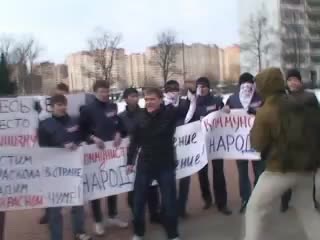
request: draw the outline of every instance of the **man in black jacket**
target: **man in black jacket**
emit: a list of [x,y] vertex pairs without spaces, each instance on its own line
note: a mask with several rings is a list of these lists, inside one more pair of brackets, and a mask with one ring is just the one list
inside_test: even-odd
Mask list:
[[[196,110],[194,116],[194,120],[199,120],[212,112],[221,110],[224,105],[222,98],[214,96],[210,94],[210,84],[208,78],[202,77],[197,80],[196,84],[197,88],[197,105]],[[225,215],[230,215],[232,213],[227,206],[227,193],[225,177],[224,172],[224,163],[222,158],[217,160],[212,160],[213,176],[213,186],[214,194],[216,205],[219,211]],[[212,198],[210,189],[210,185],[208,175],[208,165],[199,171],[199,179],[202,196],[205,203],[204,209],[209,209],[212,205]]]
[[139,117],[138,124],[132,134],[128,151],[128,172],[132,172],[134,168],[133,160],[137,158],[136,177],[134,187],[135,194],[134,199],[134,235],[133,240],[142,240],[145,233],[145,210],[146,194],[150,185],[154,179],[157,181],[160,189],[162,203],[164,211],[164,226],[167,233],[168,239],[178,239],[178,223],[176,193],[176,179],[175,174],[176,164],[174,144],[173,139],[177,122],[181,115],[185,114],[180,111],[180,109],[173,106],[164,106],[162,103],[162,94],[160,90],[156,88],[152,88],[145,91],[145,96],[146,108]]
[[[189,90],[188,97],[192,99],[185,99],[181,98],[180,93],[180,86],[178,82],[174,80],[169,80],[171,81],[166,82],[165,86],[164,103],[167,106],[172,105],[170,106],[178,107],[181,111],[186,113],[185,115],[181,115],[177,121],[176,127],[181,126],[186,123],[186,115],[190,107],[190,100],[192,100],[192,104],[195,104],[195,97]],[[179,180],[178,204],[178,213],[181,218],[187,218],[187,211],[186,211],[189,192],[191,178],[190,176]]]
[[[84,138],[87,142],[96,144],[99,149],[104,149],[104,142],[115,140],[115,145],[119,145],[121,141],[121,135],[123,131],[123,127],[121,126],[121,122],[117,114],[117,105],[113,103],[109,102],[109,87],[106,81],[102,80],[97,80],[93,87],[95,94],[95,99],[89,104],[81,108],[80,113],[80,127]],[[115,225],[125,229],[129,224],[116,218],[117,214],[117,196],[111,196],[107,198],[109,219],[105,222],[110,225]],[[105,234],[104,233],[103,215],[102,217],[100,199],[91,201],[93,214],[95,222],[95,233],[100,236]]]
[[[124,126],[126,131],[126,136],[131,135],[135,128],[138,123],[139,116],[144,111],[138,106],[139,96],[138,91],[134,88],[129,88],[124,91],[123,96],[125,100],[127,105],[126,110],[119,114],[119,116]],[[160,223],[159,205],[160,205],[159,201],[159,197],[158,186],[151,186],[148,190],[148,204],[150,216],[150,223]],[[133,207],[134,191],[128,192],[128,204],[131,209],[133,214]]]
[[[45,120],[40,123],[38,131],[39,143],[40,147],[49,147],[66,148],[70,150],[76,150],[81,141],[81,136],[77,119],[70,118],[67,114],[67,98],[63,95],[56,95],[51,98],[52,113],[52,117]],[[55,207],[53,208],[48,208],[47,211],[51,240],[63,240],[63,224],[61,211],[61,207]],[[74,235],[76,240],[89,240],[92,238],[85,233],[84,228],[84,222],[85,218],[83,206],[72,207],[72,218]]]
[[[311,92],[305,91],[303,84],[302,79],[300,72],[296,69],[290,69],[287,73],[287,81],[288,93],[293,96],[300,102],[304,104],[312,107],[319,108],[319,103],[315,94]],[[292,190],[288,190],[283,196],[282,198],[281,205],[281,210],[282,212],[286,212],[289,208],[289,203],[291,199],[292,194]],[[315,185],[314,183],[313,196],[315,207],[315,208],[319,209],[319,204],[316,199],[316,190]]]

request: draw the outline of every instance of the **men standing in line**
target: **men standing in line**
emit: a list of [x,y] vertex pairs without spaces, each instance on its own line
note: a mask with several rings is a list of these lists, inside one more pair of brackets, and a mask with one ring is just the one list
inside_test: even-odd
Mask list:
[[[121,141],[121,134],[123,130],[117,112],[117,105],[113,103],[109,102],[109,87],[106,81],[102,80],[97,80],[94,84],[93,89],[95,93],[95,99],[89,104],[83,107],[80,112],[80,125],[83,135],[87,142],[96,144],[99,149],[104,149],[104,142],[114,140],[115,145],[119,145]],[[107,198],[109,219],[106,219],[106,224],[118,226],[125,229],[129,224],[116,218],[117,214],[117,196],[111,196]],[[99,199],[91,202],[95,225],[95,233],[100,236],[104,234],[104,226],[100,200]]]
[[267,234],[264,230],[264,226],[267,221],[268,214],[273,205],[287,189],[291,188],[294,192],[295,206],[298,215],[303,225],[308,240],[319,240],[320,218],[319,213],[314,209],[312,197],[314,179],[313,178],[315,172],[320,164],[319,157],[320,151],[319,147],[320,141],[320,110],[311,106],[305,105],[292,96],[286,94],[284,80],[280,68],[269,68],[257,75],[256,80],[257,91],[264,101],[264,103],[257,113],[250,135],[250,139],[252,147],[263,155],[263,158],[266,162],[266,169],[261,175],[253,191],[246,209],[246,223],[245,240],[260,240]]
[[[182,99],[180,96],[180,87],[178,82],[174,80],[169,80],[171,81],[166,82],[165,87],[164,102],[165,106],[170,106],[177,107],[183,112],[187,115],[190,105],[190,100],[191,100],[191,104],[195,104],[195,96],[188,92],[188,97],[192,99],[189,99]],[[191,176],[180,179],[179,182],[178,205],[178,213],[181,218],[187,218],[187,212],[186,210],[189,192]],[[177,122],[177,127],[189,122],[186,119],[186,115],[181,115]],[[191,120],[192,116],[189,119]]]
[[136,176],[134,186],[135,195],[134,196],[134,235],[133,240],[142,240],[145,233],[145,207],[147,192],[153,180],[157,181],[160,189],[164,220],[163,224],[166,230],[168,239],[177,240],[179,236],[178,231],[177,201],[176,198],[176,179],[175,175],[176,167],[175,151],[173,139],[177,122],[181,115],[186,115],[177,108],[172,105],[166,106],[162,105],[162,93],[160,89],[156,88],[150,88],[145,91],[145,109],[139,118],[138,123],[130,138],[130,142],[128,150],[128,172],[132,172],[134,169],[133,159],[137,159],[136,168]]
[[[194,120],[199,120],[207,115],[212,112],[221,110],[224,105],[222,98],[214,96],[210,94],[210,84],[208,78],[202,77],[197,80],[196,84],[197,88],[197,104],[194,116]],[[222,214],[227,215],[233,214],[232,213],[227,206],[227,193],[225,177],[224,172],[224,163],[222,158],[218,160],[212,160],[213,174],[213,186],[214,194],[216,205],[218,209]],[[208,165],[199,171],[199,178],[202,195],[202,197],[205,202],[204,209],[209,209],[212,205],[212,198],[210,189],[210,185],[208,175]]]
[[[317,108],[319,108],[319,103],[314,93],[306,91],[305,90],[303,85],[302,78],[300,72],[296,69],[292,69],[287,72],[287,85],[289,94],[291,95],[304,105],[311,106]],[[286,212],[289,208],[289,203],[291,198],[292,192],[293,191],[289,190],[283,195],[281,203],[281,210],[282,212]],[[317,202],[316,197],[316,193],[315,184],[314,186],[313,195],[314,203],[316,208],[319,208],[319,204]]]
[[[67,85],[63,83],[58,83],[60,84],[57,84],[55,89],[54,90],[54,94],[57,95],[65,95],[69,93],[69,89],[68,85]],[[46,209],[44,215],[40,218],[39,223],[40,224],[47,224],[48,222],[48,216],[47,211]],[[39,117],[42,121],[43,120],[51,115],[50,114],[44,113],[45,114]],[[41,107],[39,102],[36,102],[36,107],[38,108],[39,114],[41,111]]]
[[[239,89],[237,92],[230,96],[224,108],[225,112],[229,113],[231,109],[243,109],[250,114],[254,114],[258,108],[262,106],[262,99],[258,95],[255,90],[254,80],[254,76],[249,73],[243,73],[239,79]],[[243,213],[249,200],[251,193],[251,184],[248,171],[248,160],[237,160],[236,162],[238,170],[240,195],[242,201],[240,209],[240,213]],[[252,161],[252,164],[255,178],[254,185],[257,183],[259,177],[264,170],[264,160],[258,161]]]
[[[144,110],[138,105],[139,97],[138,91],[134,88],[129,88],[124,91],[123,96],[127,105],[125,111],[119,114],[121,120],[127,134],[127,135],[131,135],[133,131],[138,123],[139,116]],[[158,186],[150,186],[148,190],[148,203],[150,218],[150,223],[160,223],[160,212],[159,214],[160,206],[159,197]],[[128,204],[134,214],[133,207],[134,191],[128,192]],[[132,164],[135,164],[134,160]]]
[[[38,131],[39,143],[40,147],[52,147],[65,148],[71,151],[76,150],[81,141],[81,135],[78,123],[78,121],[69,117],[67,113],[67,98],[63,95],[54,95],[51,99],[52,113],[52,117],[48,118],[40,123]],[[47,208],[46,213],[48,218],[50,233],[50,240],[63,240],[63,217],[61,213],[62,207],[55,207],[53,208]],[[84,223],[85,219],[83,206],[76,206],[71,209],[74,238],[76,240],[89,240],[92,238],[84,232]]]

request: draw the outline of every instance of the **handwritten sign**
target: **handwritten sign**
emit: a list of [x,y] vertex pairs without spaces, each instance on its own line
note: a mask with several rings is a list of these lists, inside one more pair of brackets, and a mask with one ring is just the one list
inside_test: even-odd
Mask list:
[[231,114],[227,114],[220,111],[214,112],[203,118],[201,122],[202,130],[206,137],[207,152],[209,159],[238,159],[259,160],[261,156],[251,148],[250,139],[250,131],[252,127],[255,117],[252,115],[248,115],[245,111],[241,110],[232,110]]
[[69,152],[63,149],[37,148],[14,148],[9,147],[0,150],[0,211],[61,206],[83,205],[83,193],[82,176],[83,172],[82,151]]
[[34,100],[29,97],[19,97],[15,98],[0,98],[0,146],[10,146],[29,147],[33,146],[37,141],[36,134],[36,130],[38,126],[37,113],[34,109]]

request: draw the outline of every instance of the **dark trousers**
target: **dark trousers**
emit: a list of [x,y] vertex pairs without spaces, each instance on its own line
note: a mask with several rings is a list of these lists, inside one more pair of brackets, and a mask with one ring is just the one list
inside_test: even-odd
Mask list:
[[0,212],[0,240],[4,240],[5,238],[4,234],[5,232],[5,212]]
[[[147,197],[148,206],[149,210],[150,217],[154,216],[159,214],[160,206],[159,197],[160,199],[158,186],[150,186],[148,190]],[[134,214],[133,208],[134,204],[134,196],[135,192],[133,191],[132,191],[128,193],[128,204],[131,209],[133,214]]]
[[[249,161],[245,160],[238,160],[236,161],[238,170],[239,182],[240,195],[242,202],[248,202],[251,195],[252,188],[249,176],[249,164],[248,166]],[[260,160],[261,161],[251,161],[252,163],[254,175],[254,186],[255,186],[258,180],[260,175],[261,175],[265,168],[265,162]]]
[[[212,160],[213,176],[213,190],[216,204],[218,209],[221,209],[226,207],[227,203],[227,194],[225,177],[224,172],[224,160],[220,159],[218,160]],[[211,195],[209,179],[208,174],[208,165],[207,165],[202,169],[200,170],[198,174],[199,178],[200,186],[202,194],[202,197],[205,202],[208,203],[212,202],[212,195]]]
[[[101,223],[103,220],[103,216],[101,208],[101,201],[102,200],[99,199],[91,201],[91,205],[93,214],[94,220],[96,223]],[[116,196],[111,196],[106,198],[106,200],[108,207],[108,215],[110,218],[114,218],[117,214],[117,196],[115,195]]]
[[188,199],[190,185],[191,179],[191,177],[186,177],[179,180],[179,186],[178,203],[178,211],[179,215],[183,215],[186,214],[186,210]]
[[[289,207],[289,205],[292,195],[292,191],[293,190],[289,189],[283,194],[281,201],[281,207],[285,209]],[[315,180],[315,176],[314,174],[313,190],[313,198],[315,206],[316,206],[317,202],[316,197],[316,189]]]
[[134,195],[134,231],[135,235],[142,237],[145,233],[145,206],[147,199],[147,192],[153,180],[157,181],[159,186],[161,197],[161,203],[163,208],[164,226],[167,233],[168,238],[170,239],[178,237],[178,219],[177,212],[176,189],[175,168],[159,169],[150,169],[138,167],[135,180],[134,187],[135,194]]

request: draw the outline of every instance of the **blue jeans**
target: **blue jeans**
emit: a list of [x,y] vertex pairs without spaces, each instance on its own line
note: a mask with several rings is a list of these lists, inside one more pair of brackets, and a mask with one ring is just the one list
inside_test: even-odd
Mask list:
[[156,180],[158,183],[161,195],[161,202],[164,212],[164,226],[167,233],[168,238],[171,239],[178,237],[178,220],[177,211],[176,188],[175,168],[163,169],[152,169],[138,166],[134,186],[134,209],[133,207],[134,215],[134,233],[138,236],[143,237],[145,233],[145,207],[147,199],[147,195],[149,187],[153,180]]
[[[248,202],[251,195],[252,188],[249,176],[248,167],[248,163],[249,161],[245,160],[237,160],[236,163],[237,163],[239,179],[239,183],[240,195],[242,202]],[[254,177],[254,186],[255,186],[257,182],[259,177],[265,169],[265,162],[262,160],[258,161],[250,161],[251,162],[253,167]]]
[[190,177],[186,177],[179,180],[179,188],[178,203],[178,207],[179,215],[183,215],[186,214],[186,210],[188,198],[190,185],[191,177],[189,176]]
[[[49,223],[50,235],[50,239],[53,240],[62,240],[63,238],[63,218],[61,212],[62,208],[58,207],[54,208],[48,208]],[[76,207],[72,207],[71,214],[72,222],[72,226],[74,235],[81,234],[85,233],[84,228],[84,207],[82,206],[74,206]]]

